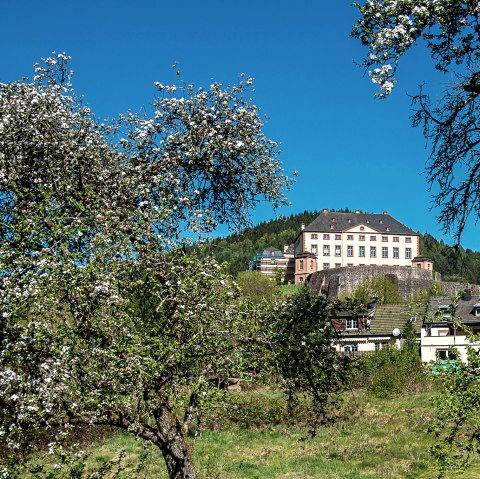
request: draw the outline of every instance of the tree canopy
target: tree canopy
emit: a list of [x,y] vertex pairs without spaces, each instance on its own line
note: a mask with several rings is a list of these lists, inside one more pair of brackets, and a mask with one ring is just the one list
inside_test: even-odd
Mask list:
[[[249,101],[253,80],[243,77],[237,85],[225,87],[215,82],[208,89],[196,88],[182,81],[176,86],[158,85],[151,115],[127,113],[109,124],[99,124],[90,109],[77,98],[70,82],[69,56],[58,53],[36,65],[34,78],[0,85],[0,436],[2,477],[14,476],[24,455],[33,448],[37,431],[52,431],[51,451],[58,454],[58,469],[67,465],[63,437],[74,424],[107,424],[128,430],[161,448],[170,477],[195,477],[184,429],[215,392],[211,385],[212,378],[242,373],[241,338],[251,333],[255,312],[245,313],[236,287],[213,260],[183,254],[186,231],[200,236],[223,223],[235,228],[246,225],[250,209],[262,198],[278,206],[285,203],[284,193],[291,181],[282,172],[276,143],[264,137],[259,109]],[[176,414],[183,407],[183,423]]]
[[446,232],[453,232],[458,244],[469,216],[476,221],[480,218],[480,153],[478,148],[480,131],[478,107],[480,90],[480,45],[479,8],[477,1],[423,0],[371,0],[355,4],[361,16],[351,34],[370,50],[363,62],[373,82],[380,86],[379,97],[385,97],[392,93],[401,57],[415,45],[421,43],[433,59],[437,70],[449,75],[449,83],[437,103],[433,102],[429,96],[427,88],[422,86],[418,95],[413,97],[413,104],[416,109],[413,119],[413,125],[422,127],[430,148],[430,160],[426,169],[427,177],[434,190],[434,204],[440,208],[439,218]]

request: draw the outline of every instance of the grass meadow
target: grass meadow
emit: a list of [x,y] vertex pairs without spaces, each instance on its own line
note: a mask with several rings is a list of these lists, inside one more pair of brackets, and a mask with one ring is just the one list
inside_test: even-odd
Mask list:
[[[212,479],[322,478],[326,479],[399,478],[435,478],[437,474],[435,465],[429,454],[429,448],[434,442],[434,438],[427,430],[432,413],[431,402],[434,392],[405,395],[391,399],[377,399],[362,392],[354,401],[350,398],[337,421],[328,427],[321,428],[313,438],[307,437],[307,431],[300,427],[287,427],[278,406],[280,399],[274,394],[263,395],[263,400],[267,405],[267,412],[258,410],[258,421],[248,415],[255,415],[254,408],[247,416],[247,422],[236,420],[220,420],[218,424],[203,432],[192,444],[194,460],[199,478]],[[143,443],[124,433],[112,432],[100,439],[95,439],[84,448],[88,455],[83,477],[97,477],[91,473],[101,468],[110,469],[104,477],[147,479],[153,478],[167,479],[166,470],[161,456],[157,450],[146,447]],[[454,477],[465,478],[480,478],[480,462],[476,461],[466,472]],[[238,394],[257,397],[251,404],[258,406],[258,398],[262,393],[247,392]],[[35,458],[41,463],[50,459],[44,454]],[[35,477],[26,473],[25,477]]]

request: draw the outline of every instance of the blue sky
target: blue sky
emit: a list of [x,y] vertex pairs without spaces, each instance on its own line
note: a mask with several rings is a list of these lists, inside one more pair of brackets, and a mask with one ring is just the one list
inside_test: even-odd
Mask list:
[[[287,173],[299,170],[298,180],[289,195],[292,206],[277,212],[286,215],[306,210],[347,208],[375,212],[386,211],[412,229],[430,234],[451,244],[451,239],[443,235],[431,207],[431,198],[423,171],[428,156],[421,130],[411,128],[409,117],[411,113],[409,94],[415,94],[424,79],[434,91],[440,91],[450,79],[434,75],[431,61],[425,51],[418,49],[406,57],[398,77],[399,83],[391,97],[383,102],[373,98],[375,88],[358,65],[366,51],[348,34],[357,16],[349,0],[324,1],[246,0],[242,1],[163,1],[85,0],[81,2],[0,0],[0,50],[1,56],[0,83],[32,75],[32,64],[53,51],[65,51],[71,56],[75,88],[99,117],[111,117],[128,110],[137,111],[150,102],[154,93],[153,82],[175,83],[173,63],[178,61],[186,82],[207,86],[212,79],[225,83],[234,82],[242,71],[256,79],[255,102],[270,119],[266,127],[267,136],[282,143],[282,159]],[[463,236],[462,245],[479,250],[480,227],[472,222]],[[273,218],[275,213],[264,204],[253,215],[253,223]]]

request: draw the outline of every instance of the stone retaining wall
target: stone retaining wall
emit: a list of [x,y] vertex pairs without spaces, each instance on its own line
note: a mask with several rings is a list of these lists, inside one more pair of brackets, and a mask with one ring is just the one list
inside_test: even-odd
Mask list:
[[[354,291],[367,277],[376,276],[380,276],[388,278],[398,289],[402,297],[407,301],[413,292],[419,289],[429,290],[434,280],[438,281],[449,296],[453,296],[465,289],[466,283],[453,283],[441,281],[441,274],[427,270],[415,268],[392,266],[357,266],[355,267],[346,267],[320,271],[312,274],[309,279],[312,290],[315,294],[323,294],[329,299],[335,299],[340,293],[348,294]],[[470,285],[473,294],[480,294],[480,285]]]

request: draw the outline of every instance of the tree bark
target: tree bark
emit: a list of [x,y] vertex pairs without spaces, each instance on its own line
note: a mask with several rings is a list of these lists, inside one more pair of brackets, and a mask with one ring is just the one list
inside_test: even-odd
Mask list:
[[[167,406],[163,405],[156,408],[152,413],[155,422],[155,426],[145,424],[136,429],[136,434],[143,439],[149,441],[159,448],[164,458],[170,479],[195,479],[196,475],[191,456],[191,451],[183,433],[181,425],[173,411]],[[104,423],[127,430],[136,422],[132,418],[118,411],[111,411],[108,418]]]
[[191,456],[191,451],[182,432],[181,426],[175,414],[167,408],[162,408],[154,412],[154,415],[158,429],[159,441],[156,445],[160,448],[166,463],[169,476],[170,479],[195,479],[196,475]]

